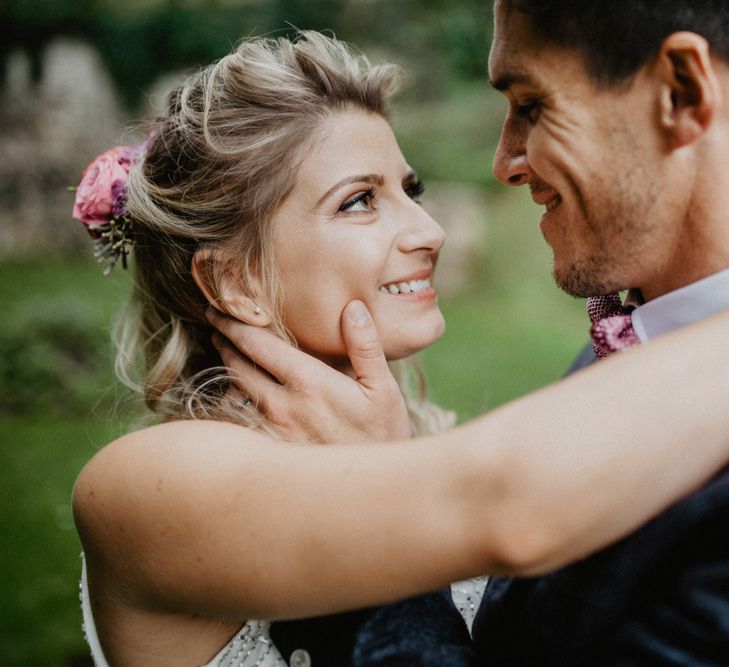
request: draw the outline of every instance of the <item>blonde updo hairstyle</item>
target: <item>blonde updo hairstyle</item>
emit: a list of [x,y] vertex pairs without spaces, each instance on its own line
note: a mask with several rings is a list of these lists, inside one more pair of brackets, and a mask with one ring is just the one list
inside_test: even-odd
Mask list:
[[[191,275],[194,255],[205,259],[196,263],[219,309],[229,313],[222,286],[233,281],[242,293],[264,306],[273,333],[295,344],[284,324],[270,222],[275,211],[293,189],[298,168],[324,121],[332,113],[352,108],[386,116],[388,98],[399,88],[401,70],[392,64],[374,66],[337,39],[307,31],[294,38],[261,38],[244,41],[230,54],[193,75],[170,94],[166,114],[156,120],[151,129],[153,139],[144,160],[130,171],[127,206],[134,225],[135,284],[132,298],[117,327],[117,373],[125,384],[144,396],[149,411],[162,418],[209,418],[235,422],[275,434],[275,429],[252,405],[244,406],[229,393],[227,374],[211,341],[212,329],[204,315],[209,303]],[[418,397],[409,401],[414,433],[438,430],[449,416],[423,401],[422,381]]]

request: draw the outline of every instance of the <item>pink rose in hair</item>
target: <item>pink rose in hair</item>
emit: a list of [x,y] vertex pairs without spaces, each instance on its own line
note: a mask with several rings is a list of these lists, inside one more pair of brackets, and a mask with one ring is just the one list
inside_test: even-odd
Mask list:
[[130,147],[123,146],[112,148],[94,160],[85,170],[77,190],[72,215],[76,219],[84,223],[90,230],[108,223],[110,218],[119,210],[120,198],[126,191],[126,185],[131,164]]

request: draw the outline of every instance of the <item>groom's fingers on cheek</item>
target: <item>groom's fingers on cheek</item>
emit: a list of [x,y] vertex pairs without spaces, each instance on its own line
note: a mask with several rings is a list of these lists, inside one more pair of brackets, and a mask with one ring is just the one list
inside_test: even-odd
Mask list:
[[263,393],[272,393],[278,388],[278,384],[271,376],[255,367],[253,363],[238,352],[231,344],[221,337],[222,341],[218,349],[222,362],[230,371],[233,382],[243,391],[254,392],[258,397]]
[[[221,314],[211,308],[205,313],[219,334],[213,334],[213,341],[219,341],[216,335],[221,336],[226,343],[234,348],[237,354],[242,354],[266,377],[277,385],[287,386],[297,394],[306,393],[331,383],[332,375],[337,373],[318,360],[295,348],[290,344],[264,329],[249,325]],[[223,343],[218,343],[219,349],[223,349]]]
[[[209,308],[206,312],[207,319],[217,332],[223,336],[243,353],[247,353],[245,344],[249,336],[247,334],[250,329],[255,328],[236,319],[223,314],[213,308]],[[213,337],[215,336],[215,332],[213,332]]]
[[220,313],[214,309],[208,308],[206,315],[211,324],[241,352],[255,364],[266,371],[282,385],[289,385],[296,389],[309,386],[311,378],[321,372],[321,362],[294,348],[290,344],[264,329],[249,325]]
[[227,339],[223,338],[225,337],[217,331],[214,331],[211,336],[211,340],[213,345],[221,354],[223,349],[226,344]]
[[239,321],[227,316],[212,308],[208,308],[206,312],[206,316],[211,325],[219,332],[232,341],[235,342],[236,334],[240,328],[246,326]]
[[250,326],[242,326],[235,330],[234,344],[259,368],[263,369],[282,385],[295,384],[298,377],[303,374],[298,371],[298,365],[305,369],[317,366],[317,362],[303,352],[295,349],[287,342],[277,337],[268,331]]
[[205,315],[208,321],[215,327],[219,329],[222,324],[229,318],[219,311],[211,306],[210,306],[205,310]]
[[271,333],[246,324],[234,319],[218,313],[211,307],[206,314],[210,322],[216,329],[212,335],[213,344],[219,352],[229,346],[234,353],[245,355],[249,361],[268,371],[268,377],[277,377],[277,364],[275,360],[275,347],[290,348],[288,344],[275,337]]

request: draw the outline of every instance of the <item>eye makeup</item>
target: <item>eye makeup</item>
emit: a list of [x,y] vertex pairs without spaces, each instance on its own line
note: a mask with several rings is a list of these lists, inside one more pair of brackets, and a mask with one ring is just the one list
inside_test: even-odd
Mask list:
[[361,203],[366,206],[368,210],[372,208],[372,203],[375,193],[375,187],[371,187],[366,190],[357,194],[350,198],[340,205],[337,212],[347,212],[358,204]]

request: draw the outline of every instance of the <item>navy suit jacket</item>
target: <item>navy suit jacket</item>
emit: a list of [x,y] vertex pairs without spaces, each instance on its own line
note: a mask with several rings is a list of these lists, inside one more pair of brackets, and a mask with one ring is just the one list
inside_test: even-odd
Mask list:
[[474,654],[467,628],[453,602],[448,588],[435,592],[387,605],[311,619],[277,622],[271,625],[271,636],[277,648],[288,663],[293,652],[299,649],[307,650],[313,667],[467,667],[473,664]]
[[[476,664],[507,667],[534,666],[584,667],[676,665],[696,667],[729,666],[729,469],[724,470],[707,484],[622,541],[579,562],[545,576],[521,580],[492,579],[474,623],[474,643],[479,656]],[[573,365],[575,370],[591,362],[589,350]]]

